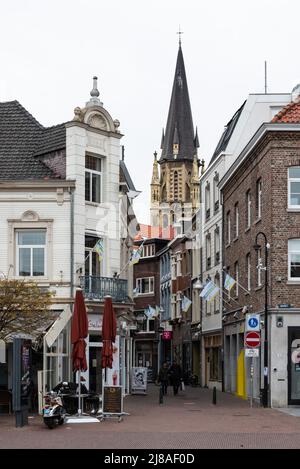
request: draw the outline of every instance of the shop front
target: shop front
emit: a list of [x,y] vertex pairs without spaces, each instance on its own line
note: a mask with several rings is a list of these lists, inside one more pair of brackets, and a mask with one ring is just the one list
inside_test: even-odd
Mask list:
[[211,388],[215,387],[221,391],[222,389],[222,333],[216,333],[214,334],[208,334],[203,336],[204,367],[204,386]]

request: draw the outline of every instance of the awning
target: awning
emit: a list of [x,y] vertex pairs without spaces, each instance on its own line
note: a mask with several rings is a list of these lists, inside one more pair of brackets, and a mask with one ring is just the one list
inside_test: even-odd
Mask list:
[[45,335],[45,339],[48,346],[50,348],[53,344],[59,335],[65,327],[72,316],[69,305],[68,305],[66,309],[59,316],[52,325],[48,331]]

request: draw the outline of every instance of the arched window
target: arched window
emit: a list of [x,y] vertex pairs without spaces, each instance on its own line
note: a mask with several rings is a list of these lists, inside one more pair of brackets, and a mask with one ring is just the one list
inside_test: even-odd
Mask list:
[[178,181],[178,172],[176,171],[174,171],[173,178],[174,197],[174,200],[179,200],[179,196]]

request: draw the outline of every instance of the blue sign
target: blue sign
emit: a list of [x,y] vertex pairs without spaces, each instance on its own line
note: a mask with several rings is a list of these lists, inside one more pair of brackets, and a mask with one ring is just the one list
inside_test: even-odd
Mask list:
[[249,331],[259,331],[260,329],[260,316],[258,315],[249,314],[246,318],[246,330]]

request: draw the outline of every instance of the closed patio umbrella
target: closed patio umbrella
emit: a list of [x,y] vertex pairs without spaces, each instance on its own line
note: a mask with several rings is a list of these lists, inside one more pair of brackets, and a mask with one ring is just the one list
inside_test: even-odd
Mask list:
[[81,371],[87,371],[86,353],[85,355],[86,344],[85,339],[88,334],[88,319],[84,300],[82,290],[77,290],[75,297],[74,310],[71,327],[71,342],[73,346],[72,355],[73,371],[79,371],[79,395],[78,414],[81,415],[81,405],[80,401],[81,395]]
[[113,358],[113,343],[115,342],[116,332],[116,319],[111,297],[106,295],[105,299],[102,326],[102,340],[103,344],[102,353],[102,369],[108,368],[112,368]]

